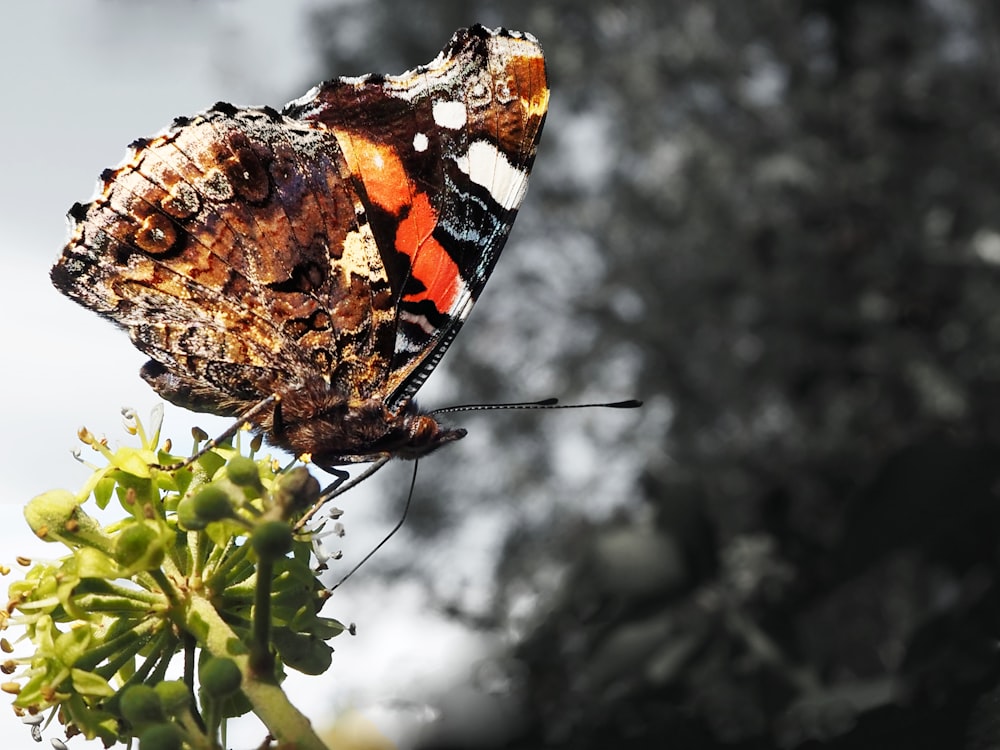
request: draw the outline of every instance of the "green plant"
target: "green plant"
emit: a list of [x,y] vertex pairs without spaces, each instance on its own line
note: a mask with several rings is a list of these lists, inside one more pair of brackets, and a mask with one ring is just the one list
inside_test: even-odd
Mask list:
[[[9,680],[2,689],[16,695],[14,706],[21,713],[41,714],[53,710],[69,736],[78,734],[110,744],[138,739],[142,748],[179,747],[206,749],[224,747],[225,720],[253,710],[278,742],[317,750],[324,747],[305,717],[294,708],[280,687],[286,668],[318,675],[330,666],[332,649],[326,641],[345,629],[338,621],[319,615],[328,594],[312,568],[313,533],[295,522],[320,499],[320,485],[301,463],[281,470],[270,457],[256,458],[259,441],[252,441],[248,456],[228,444],[197,454],[202,435],[195,435],[195,460],[187,464],[158,443],[161,412],[157,410],[149,433],[133,412],[125,412],[127,429],[139,438],[140,447],[123,446],[114,451],[83,429],[79,438],[106,459],[106,465],[96,467],[80,494],[55,489],[32,499],[24,510],[29,526],[39,538],[69,549],[61,559],[33,562],[23,579],[11,583],[4,628],[22,628],[34,651],[3,664]],[[104,515],[118,508],[125,513],[104,524],[84,508],[90,503]],[[179,662],[180,680],[167,680],[168,667]]]

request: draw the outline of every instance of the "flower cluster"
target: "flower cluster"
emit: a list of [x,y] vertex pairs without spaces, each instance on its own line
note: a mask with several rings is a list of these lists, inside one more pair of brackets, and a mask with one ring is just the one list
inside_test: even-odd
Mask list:
[[[82,429],[81,440],[106,458],[78,495],[59,489],[37,496],[24,508],[27,522],[38,538],[65,546],[69,553],[59,559],[34,562],[23,579],[11,584],[4,627],[21,626],[34,651],[30,655],[9,659],[3,666],[9,677],[2,689],[16,695],[15,709],[27,716],[53,709],[70,737],[78,733],[110,744],[139,737],[142,747],[215,747],[224,718],[254,710],[276,738],[297,740],[303,748],[311,746],[308,722],[289,705],[278,687],[286,667],[315,675],[329,668],[332,648],[325,642],[345,629],[338,621],[319,615],[327,594],[310,565],[312,533],[297,527],[294,521],[321,499],[319,484],[303,465],[280,470],[270,458],[255,458],[260,442],[252,442],[248,456],[228,444],[199,451],[197,434],[193,461],[171,455],[169,442],[159,447],[160,412],[154,412],[150,433],[131,411],[125,413],[128,431],[139,437],[140,447],[123,446],[114,451]],[[125,514],[105,524],[83,508],[92,501],[103,517],[117,505]],[[180,681],[167,680],[169,670],[183,675]]]

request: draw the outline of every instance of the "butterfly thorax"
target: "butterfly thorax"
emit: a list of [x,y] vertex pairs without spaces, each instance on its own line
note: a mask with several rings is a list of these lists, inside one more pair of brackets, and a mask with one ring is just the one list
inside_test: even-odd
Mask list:
[[272,444],[289,450],[297,455],[309,454],[313,463],[323,468],[373,460],[388,456],[411,459],[426,455],[442,445],[463,438],[466,430],[443,427],[432,414],[421,411],[412,400],[405,401],[394,410],[386,406],[385,400],[374,398],[352,401],[333,390],[313,382],[285,392],[277,408],[258,424]]

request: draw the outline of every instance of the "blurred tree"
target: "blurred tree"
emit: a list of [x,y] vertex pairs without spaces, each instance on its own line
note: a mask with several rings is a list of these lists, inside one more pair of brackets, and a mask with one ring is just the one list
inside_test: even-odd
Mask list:
[[[530,30],[546,48],[554,99],[529,194],[506,256],[444,368],[454,401],[542,397],[647,398],[644,415],[592,412],[529,420],[517,413],[477,420],[469,442],[493,432],[488,467],[482,442],[434,478],[433,497],[419,497],[414,532],[429,536],[455,533],[472,518],[494,517],[510,529],[490,605],[475,607],[437,579],[442,557],[429,555],[424,574],[457,613],[501,630],[517,627],[526,719],[519,746],[647,747],[659,737],[675,746],[850,746],[997,747],[996,680],[1000,674],[996,492],[1000,356],[1000,10],[978,0],[898,0],[717,3],[688,0],[385,3],[317,14],[315,27],[332,72],[399,68],[427,59],[455,27],[477,21]],[[531,619],[512,621],[525,601],[536,602]]]

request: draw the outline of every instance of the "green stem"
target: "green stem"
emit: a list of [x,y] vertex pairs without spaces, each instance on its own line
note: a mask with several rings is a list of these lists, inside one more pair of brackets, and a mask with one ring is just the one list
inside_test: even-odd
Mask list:
[[179,601],[178,593],[173,585],[168,579],[162,569],[153,569],[146,572],[156,582],[164,594],[172,605],[177,605]]
[[161,626],[155,619],[150,618],[136,624],[133,628],[89,649],[74,665],[77,669],[94,670],[103,660],[114,654],[115,658],[111,663],[115,666],[112,675],[124,662],[131,657],[147,644]]
[[127,685],[143,683],[158,664],[164,659],[169,660],[171,654],[162,646],[170,641],[172,635],[167,631],[162,631],[158,637],[158,641],[136,670],[124,683],[123,688]]
[[182,613],[184,627],[196,635],[199,642],[214,656],[230,659],[235,662],[241,671],[243,678],[241,690],[253,707],[254,711],[275,738],[281,742],[294,744],[295,750],[329,750],[313,729],[309,720],[292,705],[284,691],[273,682],[271,673],[260,675],[252,668],[248,650],[242,640],[223,620],[210,601],[197,594],[191,594]]
[[258,564],[255,590],[255,599],[252,618],[251,665],[257,674],[272,680],[274,663],[271,656],[270,645],[271,617],[271,587],[274,565],[271,559],[259,559]]
[[189,531],[187,534],[187,553],[189,562],[187,574],[191,579],[201,579],[204,562],[205,549],[202,543],[203,535],[197,531]]
[[231,541],[225,547],[225,557],[221,557],[212,565],[206,565],[204,573],[205,582],[208,587],[218,591],[223,591],[236,577],[233,572],[238,568],[253,567],[247,558],[249,547],[247,543],[237,548]]
[[200,731],[204,733],[206,729],[204,718],[199,711],[195,691],[195,670],[196,640],[191,633],[185,632],[183,636],[183,681],[187,685],[190,696],[189,711],[194,721],[198,724]]

